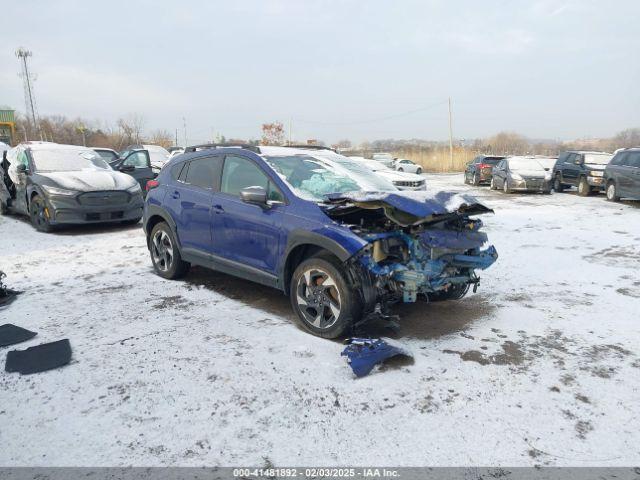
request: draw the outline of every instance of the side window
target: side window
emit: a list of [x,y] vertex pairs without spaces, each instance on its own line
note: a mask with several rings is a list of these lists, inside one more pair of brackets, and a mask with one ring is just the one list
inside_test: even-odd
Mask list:
[[187,162],[183,162],[177,164],[172,167],[170,172],[172,179],[177,180],[178,180],[181,175],[182,170],[186,163]]
[[284,201],[283,195],[269,179],[265,173],[253,162],[245,158],[236,156],[226,156],[222,173],[221,192],[239,197],[242,189],[249,187],[256,186],[263,187],[267,192],[267,199],[277,201]]
[[627,157],[626,162],[628,166],[633,167],[640,168],[640,152],[631,152],[633,153],[629,153]]
[[627,163],[625,161],[628,155],[626,152],[620,152],[614,156],[610,163],[610,165],[616,165],[623,166]]
[[19,165],[23,165],[28,168],[28,159],[25,151],[24,150],[20,150],[17,155],[16,162],[16,166]]
[[122,165],[129,166],[133,166],[137,169],[146,168],[150,167],[149,161],[146,152],[141,151],[131,153],[124,161]]
[[213,189],[216,175],[218,158],[214,157],[206,157],[195,159],[189,162],[188,170],[185,168],[180,176],[181,178],[185,172],[187,170],[185,177],[185,183],[205,189]]

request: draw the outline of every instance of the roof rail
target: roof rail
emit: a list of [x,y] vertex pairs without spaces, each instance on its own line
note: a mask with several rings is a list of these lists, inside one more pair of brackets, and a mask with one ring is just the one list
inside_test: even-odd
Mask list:
[[260,153],[260,150],[258,146],[245,144],[239,144],[221,143],[219,144],[211,143],[209,144],[204,144],[189,146],[185,148],[184,153],[196,152],[197,151],[209,149],[226,148],[228,147],[233,148],[240,148],[250,150],[256,153]]
[[289,145],[284,145],[285,147],[294,148],[304,149],[319,150],[329,150],[334,152],[337,153],[337,150],[333,148],[325,146],[318,145],[296,144],[293,144]]

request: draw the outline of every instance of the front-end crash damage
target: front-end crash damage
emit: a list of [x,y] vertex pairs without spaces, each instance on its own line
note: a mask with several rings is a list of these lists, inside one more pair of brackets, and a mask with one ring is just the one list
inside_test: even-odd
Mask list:
[[472,284],[476,290],[479,280],[476,271],[486,269],[496,261],[498,255],[494,246],[482,247],[487,241],[486,233],[481,232],[482,222],[472,216],[493,212],[471,197],[445,192],[433,195],[426,192],[403,192],[370,194],[358,193],[329,196],[324,208],[326,215],[348,227],[369,244],[350,259],[350,265],[374,290],[365,301],[371,310],[372,303],[382,307],[397,301],[414,302],[420,297],[427,299],[462,298]]

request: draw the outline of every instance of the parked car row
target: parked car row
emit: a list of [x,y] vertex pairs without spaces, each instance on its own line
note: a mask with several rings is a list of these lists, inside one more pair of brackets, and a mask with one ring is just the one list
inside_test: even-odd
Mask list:
[[590,151],[565,151],[557,158],[538,156],[512,156],[508,157],[480,155],[467,164],[464,174],[464,182],[473,185],[489,184],[492,190],[502,190],[506,193],[521,191],[537,192],[549,194],[553,188],[557,194],[575,186],[579,196],[587,196],[593,193],[606,192],[607,200],[618,201],[623,198],[640,200],[640,147],[619,149],[615,154]]

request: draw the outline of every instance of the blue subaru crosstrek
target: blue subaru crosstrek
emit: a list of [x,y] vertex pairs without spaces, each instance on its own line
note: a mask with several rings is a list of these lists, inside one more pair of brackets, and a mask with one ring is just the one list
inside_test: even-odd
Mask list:
[[472,284],[475,292],[479,279],[475,270],[488,268],[498,256],[493,246],[482,249],[487,239],[477,215],[492,211],[471,197],[447,192],[400,192],[390,183],[360,164],[329,149],[254,146],[203,145],[188,148],[165,165],[157,178],[148,183],[143,223],[154,269],[162,278],[173,279],[185,275],[191,265],[204,266],[282,290],[290,299],[301,325],[315,335],[332,338],[345,334],[356,325],[375,317],[388,315],[389,307],[396,302],[434,301],[463,298]]

